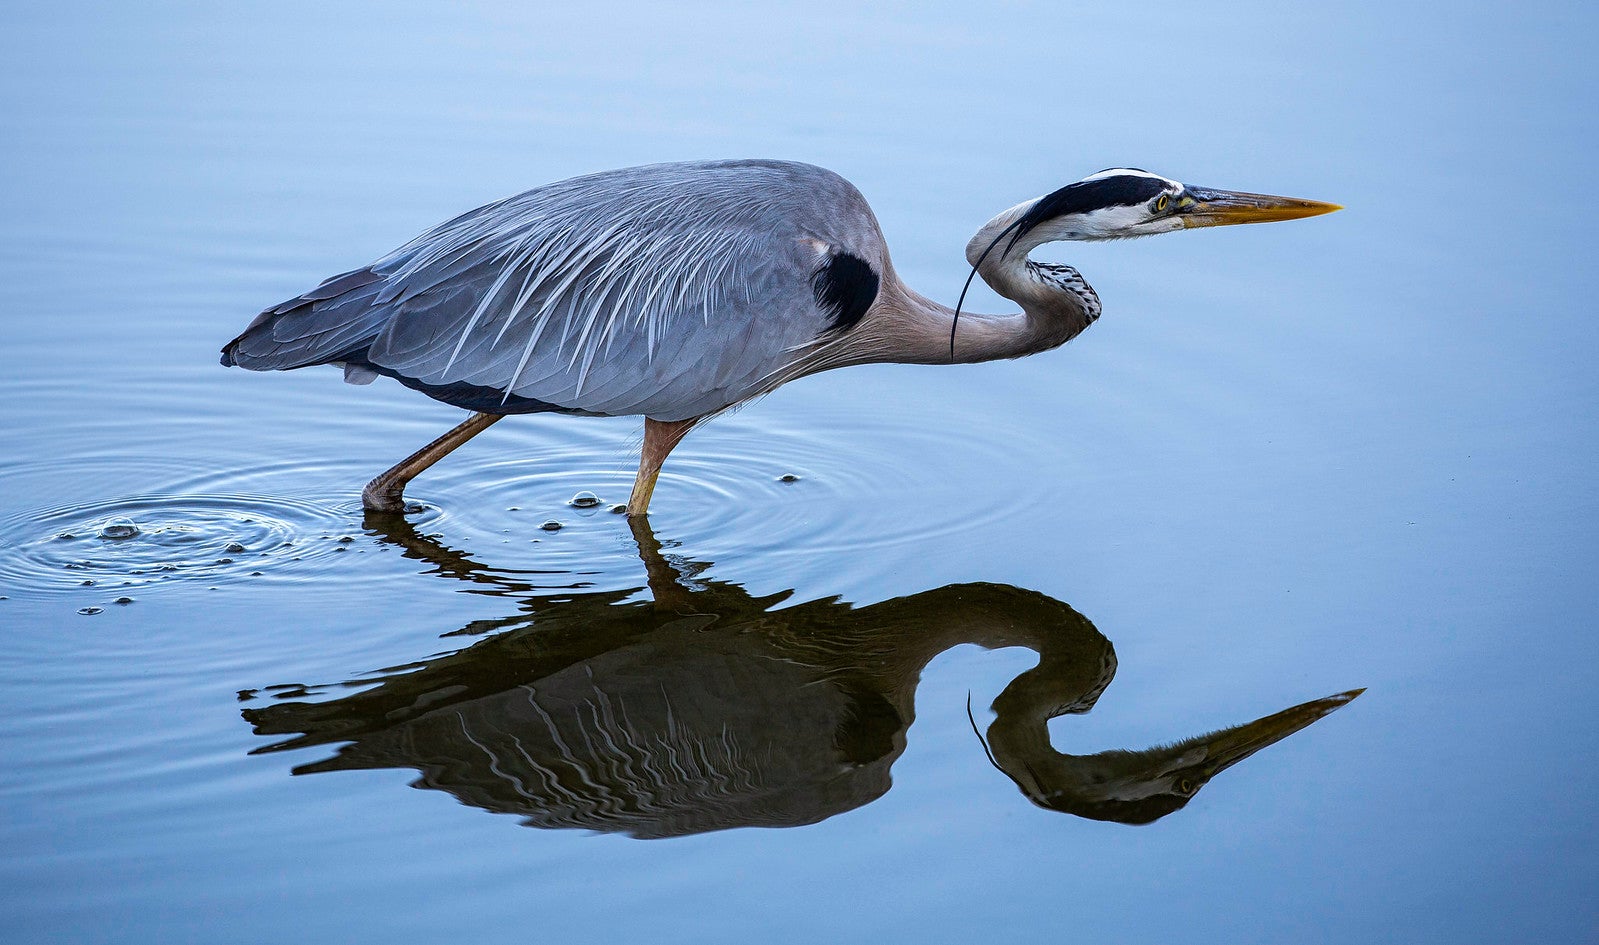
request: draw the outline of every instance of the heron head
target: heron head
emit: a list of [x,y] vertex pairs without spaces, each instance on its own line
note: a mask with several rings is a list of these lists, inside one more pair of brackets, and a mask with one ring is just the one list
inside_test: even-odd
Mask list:
[[[1192,186],[1137,168],[1111,168],[1009,209],[990,220],[968,243],[964,254],[972,267],[956,305],[950,332],[950,359],[955,360],[955,334],[964,300],[973,278],[981,271],[992,285],[991,271],[1002,277],[1006,269],[1020,267],[1033,249],[1050,242],[1122,239],[1200,227],[1266,222],[1318,215],[1341,209],[1338,205],[1316,201]],[[1074,292],[1054,294],[1070,300]]]
[[1022,206],[1023,212],[1012,222],[1008,250],[1023,242],[1030,247],[1058,240],[1101,240],[1137,237],[1197,227],[1277,221],[1324,214],[1341,208],[1337,205],[1309,200],[1195,187],[1136,168],[1106,169]]

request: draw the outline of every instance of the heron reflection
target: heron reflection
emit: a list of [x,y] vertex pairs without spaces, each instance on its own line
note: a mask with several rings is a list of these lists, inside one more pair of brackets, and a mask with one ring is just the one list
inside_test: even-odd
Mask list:
[[257,753],[342,743],[331,757],[296,767],[294,773],[409,767],[422,772],[416,786],[446,791],[468,805],[522,817],[528,826],[578,828],[656,839],[738,827],[790,827],[814,823],[871,802],[890,789],[890,768],[905,749],[919,675],[936,656],[957,645],[1029,648],[1040,658],[997,696],[986,742],[993,762],[1039,806],[1099,820],[1146,824],[1182,807],[1215,774],[1346,704],[1359,690],[1299,705],[1250,723],[1163,747],[1080,756],[1058,753],[1049,741],[1048,719],[1092,708],[1118,666],[1111,642],[1070,606],[1039,593],[999,584],[955,584],[859,608],[833,598],[780,607],[792,592],[758,597],[733,582],[691,579],[709,565],[665,555],[644,518],[632,521],[653,599],[622,591],[539,591],[526,575],[490,569],[397,519],[373,517],[368,530],[445,574],[518,602],[517,614],[455,630],[483,638],[460,650],[345,684],[356,691],[323,701],[279,701],[242,712],[260,736],[293,735]]

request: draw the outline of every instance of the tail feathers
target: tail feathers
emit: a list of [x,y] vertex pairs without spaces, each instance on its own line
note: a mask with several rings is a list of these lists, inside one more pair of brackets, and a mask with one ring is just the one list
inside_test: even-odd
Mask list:
[[220,364],[255,370],[283,370],[341,361],[354,353],[363,352],[376,336],[388,314],[373,303],[384,277],[367,267],[332,277],[308,292],[263,311],[253,319],[245,331],[221,348]]

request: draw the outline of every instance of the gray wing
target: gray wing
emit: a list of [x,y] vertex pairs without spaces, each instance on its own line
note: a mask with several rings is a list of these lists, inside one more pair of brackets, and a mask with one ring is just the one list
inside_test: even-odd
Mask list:
[[[833,173],[803,164],[745,161],[650,166],[596,174],[549,185],[464,214],[420,236],[378,262],[268,311],[230,349],[234,363],[267,369],[337,361],[393,376],[426,392],[473,391],[478,397],[602,415],[645,414],[665,421],[705,415],[769,390],[785,377],[784,370],[856,318],[872,300],[883,265],[882,239],[868,207],[855,188]],[[853,257],[852,287],[828,283],[839,257]]]

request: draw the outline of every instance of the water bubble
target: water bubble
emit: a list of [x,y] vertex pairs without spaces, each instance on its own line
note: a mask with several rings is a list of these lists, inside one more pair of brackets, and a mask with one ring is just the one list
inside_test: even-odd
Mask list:
[[248,549],[242,544],[236,541],[228,543],[224,548],[224,551],[231,554],[237,554],[245,552]]
[[103,612],[103,608],[91,606],[87,607],[81,608],[76,612],[81,615],[95,615]]
[[134,598],[123,596],[115,599],[113,603],[124,606],[134,602]]
[[67,541],[68,540],[73,540],[77,537],[69,532],[62,532],[55,536],[57,540]]
[[593,508],[600,505],[601,501],[594,493],[586,491],[580,491],[569,500],[568,504],[577,508]]
[[627,506],[624,504],[616,504],[611,507],[609,511],[613,514],[624,514],[627,510]]
[[220,565],[233,563],[234,559],[227,557],[223,557],[216,560],[216,564]]
[[95,583],[95,581],[91,579],[87,579],[80,582],[80,586],[93,586]]
[[792,473],[788,473],[778,477],[778,482],[788,483],[792,483],[800,481],[800,477]]
[[103,525],[98,533],[100,538],[112,540],[123,540],[135,537],[140,533],[140,528],[129,518],[114,518]]
[[543,523],[540,527],[543,530],[551,532],[561,530],[564,526],[558,521],[554,520],[550,520]]
[[338,543],[347,544],[354,542],[355,540],[351,535],[342,535],[337,539]]

